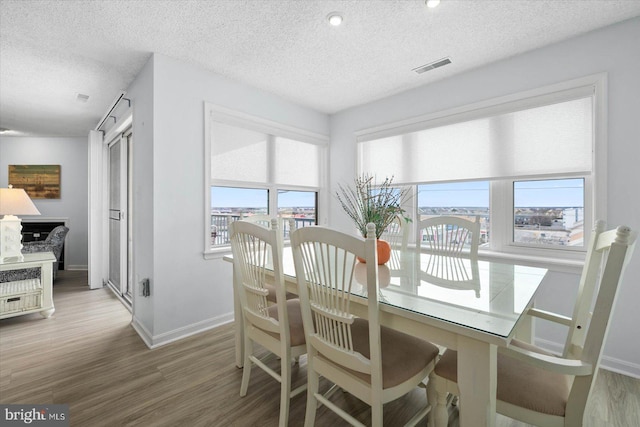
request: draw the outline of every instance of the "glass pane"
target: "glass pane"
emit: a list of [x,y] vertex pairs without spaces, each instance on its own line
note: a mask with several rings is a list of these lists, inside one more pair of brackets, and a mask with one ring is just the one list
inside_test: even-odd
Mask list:
[[[277,202],[278,210],[278,216],[285,219],[293,218],[295,222],[295,229],[316,224],[317,198],[317,193],[312,191],[298,191],[278,190],[278,198]],[[288,221],[284,221],[285,233],[285,239],[289,234],[289,226]]]
[[211,186],[211,246],[225,245],[229,244],[228,225],[231,222],[249,216],[259,214],[263,215],[268,214],[268,190],[262,189]]
[[120,290],[121,286],[121,247],[121,228],[123,225],[121,221],[121,195],[122,185],[121,178],[122,167],[121,162],[122,146],[120,140],[109,147],[109,275],[108,279],[116,289]]
[[538,245],[567,246],[584,247],[583,235],[584,231],[584,178],[577,179],[563,179],[524,181],[514,182],[514,223],[513,242]]
[[418,186],[418,220],[425,219],[436,216],[455,216],[474,221],[477,216],[481,225],[480,240],[480,245],[488,245],[490,233],[489,186],[489,181],[470,181],[466,182],[435,184],[424,184]]

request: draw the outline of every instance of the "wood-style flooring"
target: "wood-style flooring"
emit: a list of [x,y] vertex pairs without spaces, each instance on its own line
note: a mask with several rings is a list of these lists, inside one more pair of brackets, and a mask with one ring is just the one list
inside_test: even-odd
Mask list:
[[[241,399],[239,392],[242,371],[234,366],[233,326],[227,325],[152,350],[148,349],[130,325],[131,314],[108,289],[88,290],[86,272],[61,271],[54,287],[55,314],[49,320],[35,314],[0,320],[0,403],[43,404],[69,404],[71,426],[277,426],[279,411],[279,384],[259,368],[253,368],[248,395]],[[635,427],[640,425],[640,380],[601,370],[585,420],[585,426]],[[408,420],[418,406],[426,403],[425,391],[417,388],[412,394],[385,405],[385,426],[399,426]],[[365,424],[369,423],[369,407],[348,394],[338,392],[332,398]],[[305,392],[291,400],[290,426],[302,426],[304,421]],[[316,425],[337,427],[346,423],[322,406],[318,411]],[[305,358],[294,369],[294,386],[305,381]],[[518,427],[526,425],[498,415],[498,427]],[[457,408],[451,408],[450,426],[458,426]],[[272,357],[269,364],[278,366],[278,360]]]

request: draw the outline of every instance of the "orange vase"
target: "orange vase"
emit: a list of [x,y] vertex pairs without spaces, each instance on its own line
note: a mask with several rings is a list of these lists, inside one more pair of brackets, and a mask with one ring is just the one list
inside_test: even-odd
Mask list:
[[[391,254],[391,248],[390,244],[386,241],[381,239],[377,239],[377,247],[378,261],[378,265],[382,265],[389,261]],[[363,259],[358,256],[358,261],[363,263],[367,262]]]

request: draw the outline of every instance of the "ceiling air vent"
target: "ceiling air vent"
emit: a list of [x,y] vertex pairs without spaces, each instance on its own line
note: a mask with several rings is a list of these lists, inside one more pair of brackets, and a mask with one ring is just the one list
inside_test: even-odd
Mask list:
[[421,74],[425,72],[433,69],[438,68],[451,63],[452,62],[449,57],[445,57],[447,58],[443,58],[431,63],[423,65],[413,69],[412,71],[417,72],[415,73]]

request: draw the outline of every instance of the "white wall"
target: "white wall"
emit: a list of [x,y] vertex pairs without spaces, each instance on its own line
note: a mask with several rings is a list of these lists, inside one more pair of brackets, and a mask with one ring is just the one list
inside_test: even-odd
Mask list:
[[[148,299],[137,296],[134,308],[134,325],[147,332],[146,342],[153,346],[233,319],[232,266],[220,258],[209,260],[203,259],[204,221],[204,101],[327,136],[329,131],[327,116],[284,100],[269,93],[234,82],[193,66],[156,54],[128,90],[134,106],[133,140],[134,148],[134,234],[136,238],[134,273],[138,278],[151,277],[151,295]],[[151,97],[149,91],[151,81],[153,87]]]
[[[150,339],[154,334],[154,312],[155,288],[150,298],[142,298],[139,288],[140,279],[149,278],[154,285],[154,194],[154,179],[153,150],[154,146],[153,83],[153,68],[154,60],[152,56],[128,89],[126,96],[132,101],[133,117],[132,158],[129,160],[133,163],[132,178],[133,201],[130,210],[133,220],[133,284],[133,324],[144,339],[150,344]],[[167,245],[168,239],[164,239],[160,241]]]
[[65,269],[87,269],[88,260],[88,237],[87,220],[88,196],[87,139],[74,137],[53,137],[49,138],[23,137],[0,137],[0,187],[6,187],[8,183],[8,165],[21,164],[61,164],[61,199],[33,199],[34,203],[41,213],[41,217],[35,216],[27,218],[39,219],[44,217],[53,218],[68,218],[67,225],[70,229],[66,239]]
[[[351,182],[355,168],[355,146],[354,131],[370,127],[469,104],[492,98],[536,88],[600,72],[608,72],[609,93],[607,221],[612,225],[625,224],[636,230],[640,229],[640,171],[637,165],[640,158],[640,121],[637,116],[640,109],[640,55],[637,47],[640,36],[640,19],[635,19],[486,66],[457,76],[342,112],[331,117],[331,188],[335,190],[337,183]],[[640,317],[637,307],[640,296],[640,255],[636,254],[632,260],[622,284],[604,352],[603,366],[640,377],[640,335],[637,330]],[[577,285],[577,276],[563,273],[554,273],[549,275],[536,302],[539,307],[558,310],[570,315]],[[564,344],[557,330],[540,325],[538,338],[540,343],[549,347]],[[334,202],[330,211],[329,224],[350,231],[350,222]]]

